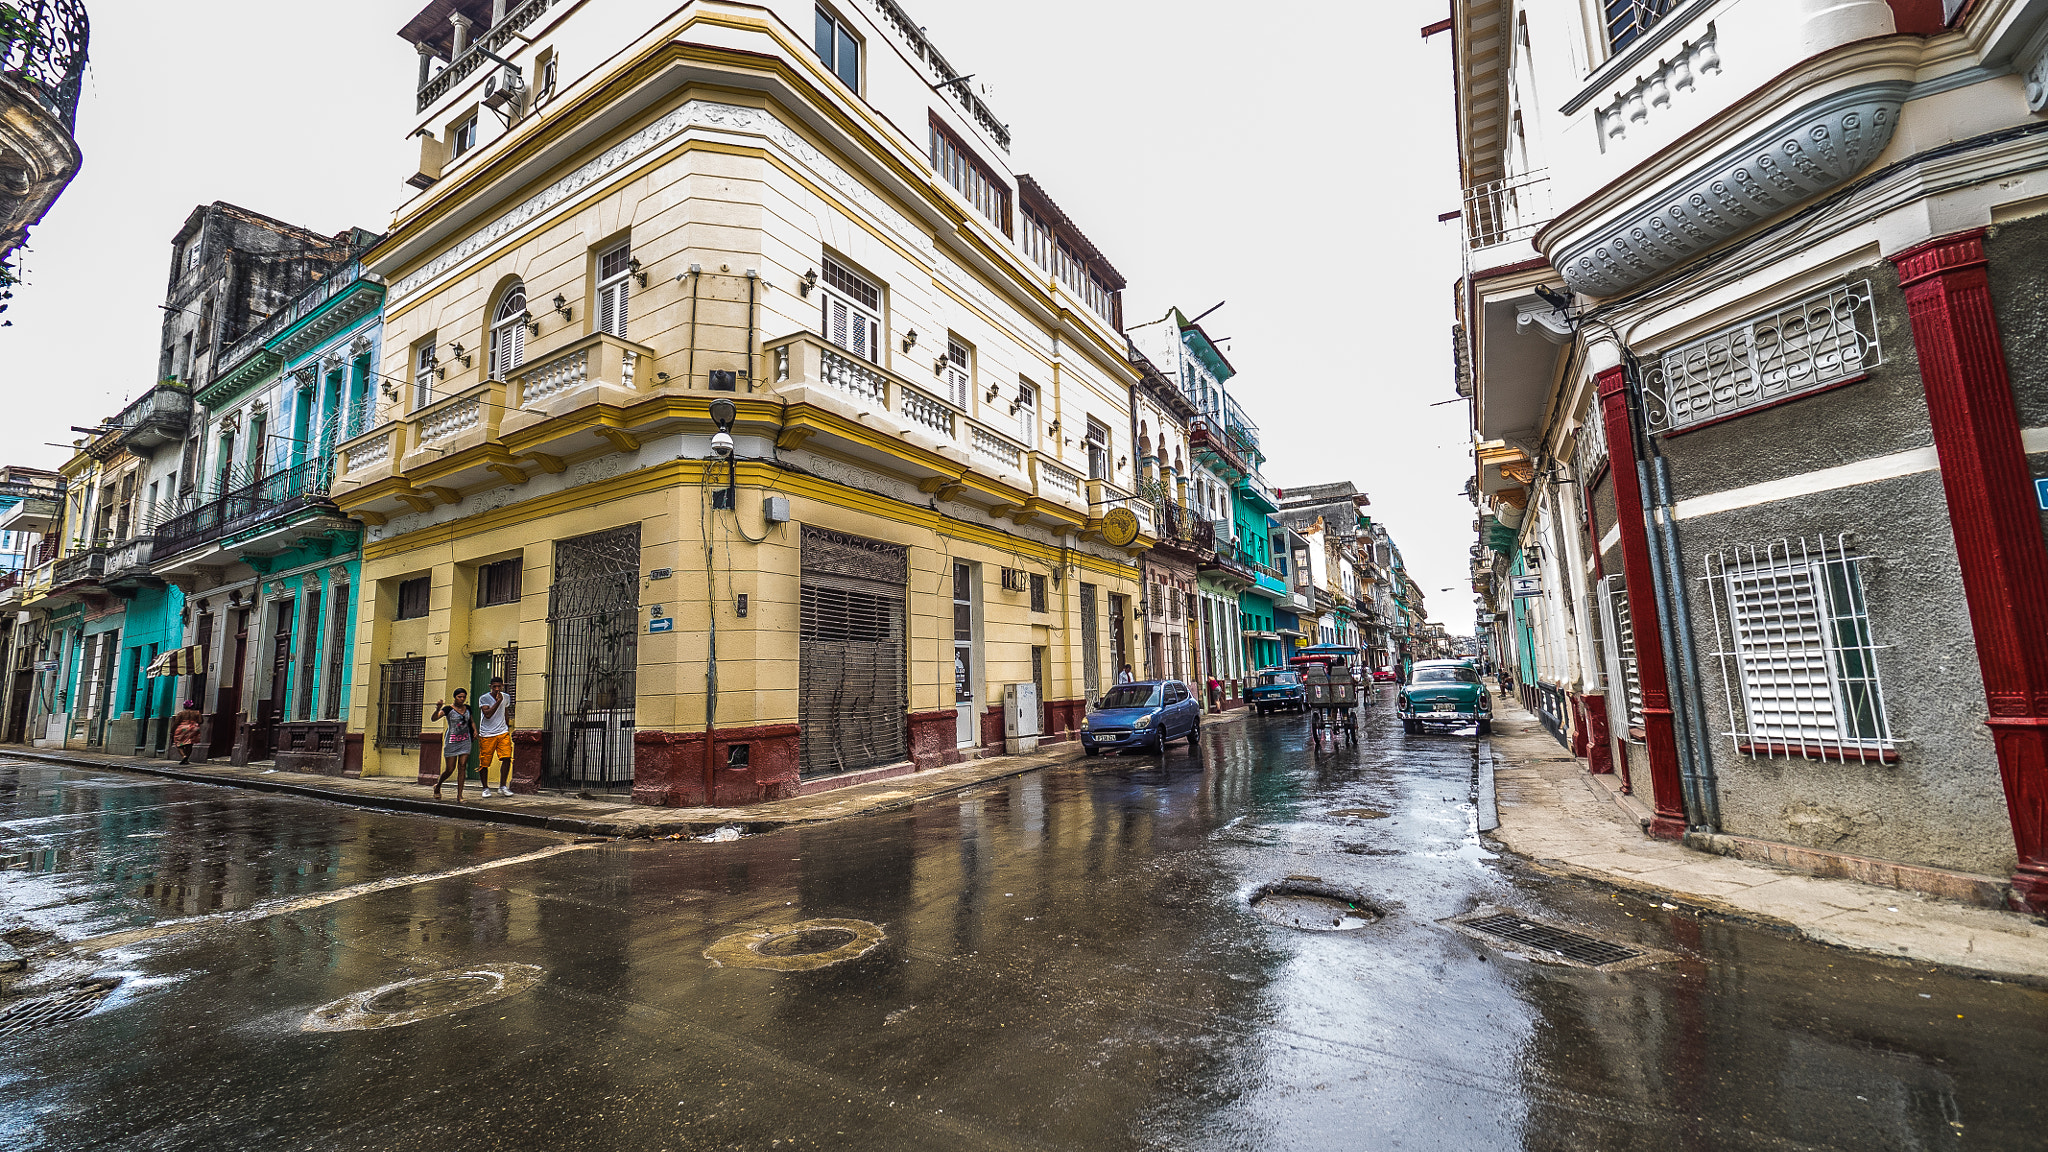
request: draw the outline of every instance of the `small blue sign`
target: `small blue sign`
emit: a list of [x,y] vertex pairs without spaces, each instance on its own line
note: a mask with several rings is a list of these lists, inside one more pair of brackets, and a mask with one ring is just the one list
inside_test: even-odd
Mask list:
[[667,617],[652,619],[648,629],[650,633],[663,633],[672,631],[675,618]]
[[2037,495],[2037,503],[2041,509],[2048,510],[2048,479],[2037,479],[2035,483]]

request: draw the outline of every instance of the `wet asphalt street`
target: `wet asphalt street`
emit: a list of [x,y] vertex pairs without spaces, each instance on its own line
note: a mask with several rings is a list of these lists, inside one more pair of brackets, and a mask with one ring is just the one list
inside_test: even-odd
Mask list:
[[[1476,832],[1473,736],[1403,736],[1381,699],[1356,747],[1312,754],[1301,717],[1257,718],[1207,729],[1200,754],[1086,760],[874,816],[725,843],[605,843],[0,759],[0,928],[32,961],[10,995],[120,981],[91,1015],[0,1037],[0,1149],[255,1149],[1036,1149],[2024,1149],[2048,1146],[2048,992],[1854,956],[1537,872],[1496,854]],[[1675,954],[1676,960],[1608,973],[1530,962],[1438,923],[1492,903]],[[414,1020],[373,1030],[307,1030],[316,1009],[394,982],[491,964],[532,985],[452,1012],[440,1009],[496,978],[479,976],[386,996],[359,1015]],[[1348,931],[1306,931],[1269,922],[1247,901],[1286,879],[1359,896],[1384,916]],[[746,951],[726,938],[818,920],[840,921]],[[784,971],[708,959],[765,954]],[[865,954],[807,970],[828,948]]]

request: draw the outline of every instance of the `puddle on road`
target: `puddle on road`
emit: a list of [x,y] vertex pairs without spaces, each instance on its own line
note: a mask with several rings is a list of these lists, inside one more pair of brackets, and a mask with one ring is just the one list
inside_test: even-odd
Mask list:
[[1383,810],[1372,808],[1344,808],[1330,811],[1330,815],[1362,820],[1374,820],[1387,818],[1391,813]]
[[1368,926],[1382,918],[1385,913],[1358,895],[1311,877],[1290,877],[1285,881],[1268,885],[1253,894],[1249,902],[1253,911],[1273,924],[1305,931],[1347,931]]

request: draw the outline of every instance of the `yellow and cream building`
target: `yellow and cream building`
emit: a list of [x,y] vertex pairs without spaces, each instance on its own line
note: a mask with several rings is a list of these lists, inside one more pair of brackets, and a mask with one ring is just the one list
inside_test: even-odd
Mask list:
[[517,787],[625,788],[644,803],[751,802],[910,765],[927,768],[1004,742],[1004,689],[1019,685],[1052,739],[1072,733],[1085,699],[1131,655],[1151,509],[1132,497],[1132,370],[1119,328],[1121,277],[1039,185],[1010,167],[1008,130],[892,0],[652,3],[641,0],[434,0],[401,33],[421,50],[418,188],[365,266],[387,282],[382,394],[372,431],[338,446],[336,502],[366,524],[350,726],[365,733],[364,772],[409,775],[437,762],[437,736],[422,714],[459,686],[475,691],[498,673],[513,684]]

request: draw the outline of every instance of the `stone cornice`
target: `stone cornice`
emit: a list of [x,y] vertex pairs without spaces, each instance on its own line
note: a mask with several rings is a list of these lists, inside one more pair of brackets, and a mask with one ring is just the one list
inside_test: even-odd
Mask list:
[[1868,167],[1890,142],[1911,83],[1903,78],[1866,83],[1809,102],[1686,173],[1631,201],[1551,258],[1572,289],[1598,298],[1618,295],[1841,184]]
[[381,305],[385,292],[383,285],[369,280],[357,280],[323,307],[274,339],[268,346],[288,362],[296,359],[365,316],[375,312]]

